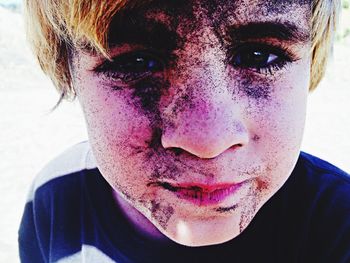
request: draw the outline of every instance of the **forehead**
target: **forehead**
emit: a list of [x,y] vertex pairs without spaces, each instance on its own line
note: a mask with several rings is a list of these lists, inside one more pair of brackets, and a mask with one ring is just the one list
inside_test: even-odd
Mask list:
[[159,19],[168,19],[176,17],[187,18],[193,20],[197,20],[204,17],[215,22],[230,22],[230,20],[242,21],[251,20],[255,18],[262,19],[272,17],[284,17],[292,19],[294,18],[296,13],[308,19],[311,17],[311,0],[203,0],[170,0],[166,1],[162,0],[155,0],[141,8],[147,18],[149,17],[158,15]]
[[[108,42],[111,47],[116,46],[122,43],[152,43],[151,46],[155,46],[154,39],[159,39],[158,47],[167,47],[174,50],[176,42],[193,39],[194,34],[198,36],[203,35],[203,30],[212,30],[221,41],[227,41],[226,36],[231,35],[230,33],[232,28],[239,28],[251,24],[260,24],[260,26],[251,28],[249,35],[254,38],[258,38],[255,33],[269,32],[269,27],[265,28],[264,22],[275,24],[285,25],[295,33],[296,38],[301,42],[309,39],[311,23],[311,4],[310,0],[152,0],[141,2],[131,8],[127,8],[122,12],[115,16],[109,28],[108,37]],[[277,32],[280,28],[276,28],[272,30]],[[281,32],[277,34],[281,37]]]

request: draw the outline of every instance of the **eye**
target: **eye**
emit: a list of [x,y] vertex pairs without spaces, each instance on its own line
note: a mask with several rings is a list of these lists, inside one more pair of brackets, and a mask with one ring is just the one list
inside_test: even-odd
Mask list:
[[94,71],[98,73],[104,73],[107,77],[120,80],[127,82],[140,79],[153,73],[163,71],[165,67],[163,62],[160,57],[154,54],[146,52],[129,52],[131,53],[122,54],[117,56],[111,61],[106,61],[101,65],[97,67]]
[[286,50],[272,46],[259,44],[253,45],[247,44],[237,48],[232,52],[233,54],[231,61],[232,65],[235,67],[245,68],[252,69],[256,71],[261,72],[261,70],[265,69],[272,73],[272,70],[278,70],[280,69],[289,62],[292,62],[293,60]]
[[161,62],[159,58],[158,58],[154,55],[143,53],[130,53],[132,54],[128,54],[122,55],[114,59],[112,63],[114,69],[123,72],[127,73],[128,72],[136,73],[151,72],[155,72],[161,70],[162,70],[163,67]]

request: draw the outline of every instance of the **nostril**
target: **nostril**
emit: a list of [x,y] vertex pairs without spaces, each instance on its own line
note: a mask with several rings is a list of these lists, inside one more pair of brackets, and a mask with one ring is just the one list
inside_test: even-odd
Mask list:
[[[201,151],[197,152],[199,153],[194,153],[191,151],[189,151],[179,147],[167,147],[166,150],[176,155],[174,156],[179,156],[185,154],[187,154],[203,158],[209,159],[217,157],[216,156],[214,153],[214,157],[212,152],[207,155],[200,157],[203,152]],[[220,153],[225,151],[229,149],[232,150],[236,150],[244,146],[245,145],[240,143],[238,144],[232,145],[231,147],[227,148],[224,150],[220,151]],[[210,158],[209,156],[213,156]]]
[[244,146],[242,145],[244,144],[239,143],[239,144],[232,145],[232,146],[227,149],[233,150],[236,150]]
[[[213,123],[208,123],[202,126],[202,122],[197,123],[196,121],[189,122],[185,121],[177,126],[176,129],[171,129],[167,127],[163,132],[160,139],[162,148],[175,157],[185,156],[191,158],[211,159],[217,157],[226,151],[233,152],[242,150],[249,142],[249,134],[244,125],[240,121],[230,123],[230,127],[225,123],[227,122],[218,120],[219,124]],[[224,130],[221,133],[220,130]]]

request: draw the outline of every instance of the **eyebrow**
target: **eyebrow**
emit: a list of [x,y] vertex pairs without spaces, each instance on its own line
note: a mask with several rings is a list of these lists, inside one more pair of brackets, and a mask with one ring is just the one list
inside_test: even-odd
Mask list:
[[[164,24],[160,22],[147,19],[135,19],[131,16],[125,21],[126,17],[121,21],[112,23],[111,26],[108,38],[108,43],[111,48],[116,47],[125,43],[146,45],[155,48],[162,48],[168,50],[175,50],[180,39],[177,33],[171,30]],[[245,41],[255,39],[271,38],[294,43],[305,43],[310,41],[310,32],[295,25],[289,22],[271,21],[264,22],[250,22],[246,24],[240,24],[229,26],[227,30],[230,40],[239,41]]]
[[140,16],[134,15],[127,15],[129,16],[117,17],[112,21],[109,29],[108,36],[108,44],[110,48],[118,47],[125,43],[130,44],[136,44],[145,45],[157,49],[168,50],[172,50],[176,49],[179,38],[176,32],[171,30],[164,24],[160,22]]
[[283,41],[298,43],[304,43],[310,41],[310,32],[300,28],[293,24],[289,22],[271,21],[265,22],[250,22],[246,24],[230,26],[228,29],[228,34],[231,39],[237,41],[244,41],[254,39],[274,38]]
[[[148,19],[143,16],[138,16],[133,13],[128,15],[116,16],[110,24],[108,35],[108,45],[110,49],[116,48],[124,44],[137,44],[150,47],[156,50],[161,50],[170,52],[177,49],[181,44],[182,40],[177,33],[166,25],[156,20]],[[273,21],[259,21],[257,22],[249,22],[246,24],[239,24],[227,26],[226,33],[230,41],[240,42],[257,39],[271,38],[294,43],[307,43],[310,39],[310,32],[295,25],[289,22]]]

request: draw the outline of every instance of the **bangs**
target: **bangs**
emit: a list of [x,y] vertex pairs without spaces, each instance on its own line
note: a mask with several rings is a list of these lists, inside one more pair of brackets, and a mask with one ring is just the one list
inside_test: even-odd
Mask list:
[[150,0],[25,0],[24,15],[27,39],[36,57],[41,68],[51,79],[54,85],[60,94],[60,99],[56,106],[64,99],[75,99],[75,93],[70,72],[69,65],[70,51],[78,47],[82,47],[93,51],[99,53],[108,58],[108,34],[109,26],[113,18],[116,14],[125,10],[137,8],[154,1]]
[[312,46],[311,50],[312,52],[311,73],[310,90],[315,89],[324,76],[326,69],[327,63],[332,52],[333,41],[339,20],[339,15],[341,7],[341,0],[331,0],[327,1],[323,0],[313,0],[312,15],[311,28]]
[[81,0],[57,1],[43,0],[46,2],[43,5],[47,18],[60,40],[74,47],[81,47],[85,49],[91,49],[108,57],[108,40],[107,42],[109,26],[113,18],[117,13],[121,14],[125,11],[139,8],[144,5],[149,4],[153,0]]

